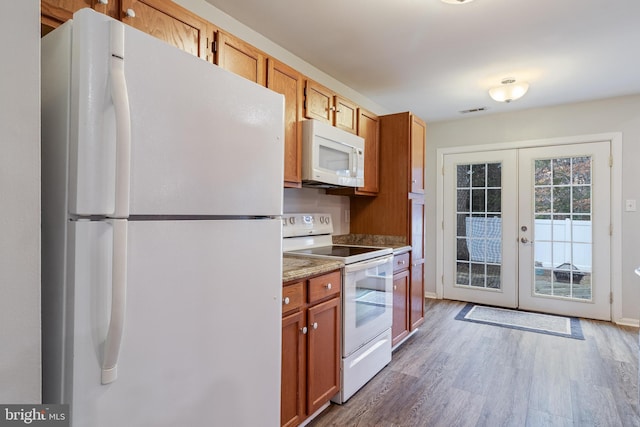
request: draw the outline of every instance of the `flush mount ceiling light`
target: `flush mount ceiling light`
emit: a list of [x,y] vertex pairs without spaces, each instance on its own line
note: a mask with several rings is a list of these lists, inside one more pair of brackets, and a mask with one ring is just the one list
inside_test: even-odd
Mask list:
[[501,81],[501,86],[494,87],[488,90],[492,99],[499,102],[504,102],[508,103],[516,100],[524,96],[530,85],[526,82],[518,82],[513,78],[506,78]]
[[460,4],[469,3],[474,0],[442,0],[442,2],[450,4]]

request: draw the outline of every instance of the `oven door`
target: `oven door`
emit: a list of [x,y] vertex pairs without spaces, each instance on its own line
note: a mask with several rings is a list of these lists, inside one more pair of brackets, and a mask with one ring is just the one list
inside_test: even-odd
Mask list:
[[343,316],[344,320],[343,335],[343,357],[348,356],[383,332],[391,327],[392,319],[393,255],[383,257],[347,265],[345,269],[343,296]]

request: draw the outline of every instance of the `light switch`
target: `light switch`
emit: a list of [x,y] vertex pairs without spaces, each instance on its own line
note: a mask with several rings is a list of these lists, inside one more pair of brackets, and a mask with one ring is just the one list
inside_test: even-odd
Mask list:
[[627,199],[625,202],[625,211],[630,212],[635,212],[636,210],[636,200],[634,199]]

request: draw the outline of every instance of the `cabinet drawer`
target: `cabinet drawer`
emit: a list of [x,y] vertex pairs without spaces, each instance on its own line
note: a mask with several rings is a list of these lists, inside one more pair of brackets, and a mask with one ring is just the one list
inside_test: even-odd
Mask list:
[[393,260],[394,266],[394,272],[400,271],[406,269],[408,269],[409,266],[410,256],[409,252],[398,255],[395,255]]
[[298,309],[304,304],[304,286],[303,282],[299,282],[283,287],[282,300],[282,312],[285,313],[293,310]]
[[309,280],[309,302],[311,303],[325,298],[329,296],[335,295],[340,293],[341,283],[341,275],[340,270],[332,273],[316,277]]

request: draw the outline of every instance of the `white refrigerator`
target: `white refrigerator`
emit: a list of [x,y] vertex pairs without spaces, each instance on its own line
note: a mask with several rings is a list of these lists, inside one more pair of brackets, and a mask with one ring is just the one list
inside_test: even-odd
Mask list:
[[86,8],[42,40],[42,193],[43,227],[42,271],[43,403],[69,403],[72,427],[154,426],[277,426],[280,418],[281,322],[281,234],[284,113],[282,96],[181,51],[143,33]]

